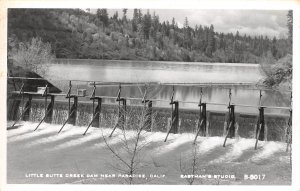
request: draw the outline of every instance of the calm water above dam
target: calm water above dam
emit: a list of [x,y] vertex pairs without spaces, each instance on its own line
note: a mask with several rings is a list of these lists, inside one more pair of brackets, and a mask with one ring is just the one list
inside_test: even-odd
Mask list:
[[[255,64],[208,63],[201,63],[138,61],[115,61],[101,60],[69,59],[57,59],[55,63],[50,65],[47,76],[51,81],[65,92],[68,90],[68,82],[63,80],[103,81],[101,82],[148,82],[171,83],[256,83],[265,76],[261,71],[259,65]],[[259,90],[255,90],[252,85],[238,85],[240,86],[214,87],[216,86],[203,88],[203,102],[228,103],[229,99],[229,88],[231,88],[232,96],[232,102],[236,104],[258,105],[259,101]],[[175,100],[194,102],[199,102],[200,94],[200,87],[185,85],[175,85]],[[269,91],[263,91],[262,105],[269,106],[289,106],[289,93]],[[155,95],[153,98],[159,99],[169,100],[171,96],[173,87],[169,85],[151,87]],[[137,86],[129,87],[125,85],[122,89],[122,96],[133,97],[142,97],[140,90]],[[96,95],[109,96],[116,96],[118,91],[118,87],[99,87],[98,85]],[[89,95],[92,89],[87,82],[73,82],[73,89],[80,88],[86,88]],[[208,110],[226,110],[227,106],[212,105],[208,105]],[[198,108],[196,103],[180,103],[180,108]],[[245,112],[257,112],[257,109],[251,108],[237,107],[235,110]],[[155,102],[153,106],[169,107],[169,102]],[[287,113],[287,111],[266,109],[266,113]],[[109,103],[115,101],[106,99],[104,102]]]

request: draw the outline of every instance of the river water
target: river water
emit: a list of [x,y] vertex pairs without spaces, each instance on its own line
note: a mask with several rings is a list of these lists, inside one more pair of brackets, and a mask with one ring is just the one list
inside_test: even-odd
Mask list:
[[[231,86],[227,85],[217,86],[208,86],[202,88],[202,102],[208,102],[229,104],[229,93],[231,90],[231,102],[235,104],[258,105],[260,94],[258,90],[253,86],[248,84],[255,84],[265,77],[258,64],[211,63],[164,62],[160,61],[121,61],[101,60],[79,59],[57,59],[54,63],[49,65],[49,69],[47,75],[51,82],[60,88],[66,93],[68,89],[68,80],[96,81],[107,82],[131,82],[135,83],[140,82],[175,83],[243,83],[247,85],[237,85]],[[201,88],[194,85],[184,84],[176,84],[174,87],[174,100],[193,102],[199,102],[201,92]],[[289,92],[262,91],[262,95],[261,104],[265,106],[289,106]],[[173,89],[173,85],[155,85],[148,88],[148,98],[164,100],[170,100]],[[135,86],[126,86],[122,87],[121,96],[142,98],[144,86],[133,85]],[[102,87],[98,86],[96,93],[99,96],[116,96],[118,92],[118,86],[108,86]],[[72,82],[74,91],[78,88],[82,88],[87,89],[89,95],[93,87],[89,86],[87,82]],[[241,107],[237,107],[236,110],[242,112],[257,113],[257,108]],[[185,108],[194,109],[198,108],[197,103],[180,103],[180,108]],[[227,110],[227,107],[222,105],[208,105],[208,110]],[[155,101],[153,106],[169,107],[169,103],[162,101]],[[287,111],[278,109],[267,109],[265,113],[287,113]],[[104,102],[110,103],[115,101],[106,99]]]

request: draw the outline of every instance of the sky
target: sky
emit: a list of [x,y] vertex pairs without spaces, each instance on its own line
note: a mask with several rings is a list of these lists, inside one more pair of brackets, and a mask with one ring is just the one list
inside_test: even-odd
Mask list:
[[[149,9],[151,15],[155,11],[156,15],[159,15],[160,21],[164,21],[168,20],[170,23],[173,17],[174,17],[177,22],[179,27],[182,27],[184,22],[185,17],[187,17],[191,27],[195,27],[195,25],[204,25],[209,26],[213,23],[215,31],[220,32],[228,33],[232,32],[234,35],[238,29],[240,34],[255,35],[260,35],[267,36],[273,38],[274,36],[278,38],[286,38],[288,33],[287,24],[287,17],[286,17],[288,10],[221,10],[208,10],[194,9],[196,10],[188,9]],[[123,15],[122,10],[118,9],[111,9],[107,11],[111,17],[115,11],[119,11],[119,17]],[[128,18],[132,18],[133,10],[129,8],[127,15]],[[146,13],[148,11],[142,8],[142,13]]]

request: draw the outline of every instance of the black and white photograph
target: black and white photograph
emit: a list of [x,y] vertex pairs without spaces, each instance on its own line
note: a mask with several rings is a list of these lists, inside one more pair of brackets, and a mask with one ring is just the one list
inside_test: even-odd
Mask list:
[[107,185],[290,185],[292,181],[293,152],[292,148],[293,86],[293,9],[287,9],[220,9],[188,9],[120,8],[95,7],[91,8],[7,8],[7,79],[6,108],[7,184],[74,184]]

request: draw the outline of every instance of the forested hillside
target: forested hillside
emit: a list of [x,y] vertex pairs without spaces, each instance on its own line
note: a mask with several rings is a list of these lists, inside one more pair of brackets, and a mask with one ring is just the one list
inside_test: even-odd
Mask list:
[[171,21],[160,21],[159,16],[146,10],[134,9],[134,15],[127,15],[127,9],[123,9],[122,16],[117,12],[111,17],[109,17],[106,9],[98,9],[95,14],[78,9],[9,9],[8,14],[8,53],[21,42],[28,42],[33,37],[41,37],[42,41],[50,43],[53,51],[57,58],[88,58],[92,59],[153,60],[178,61],[232,62],[245,63],[258,63],[265,58],[277,60],[284,57],[291,52],[291,44],[288,39],[283,39],[269,38],[265,36],[255,36],[241,35],[238,31],[234,34],[231,33],[227,34],[215,32],[213,25],[208,26],[198,25],[193,28],[189,26],[188,18],[185,19],[183,28],[179,28],[175,19]]

